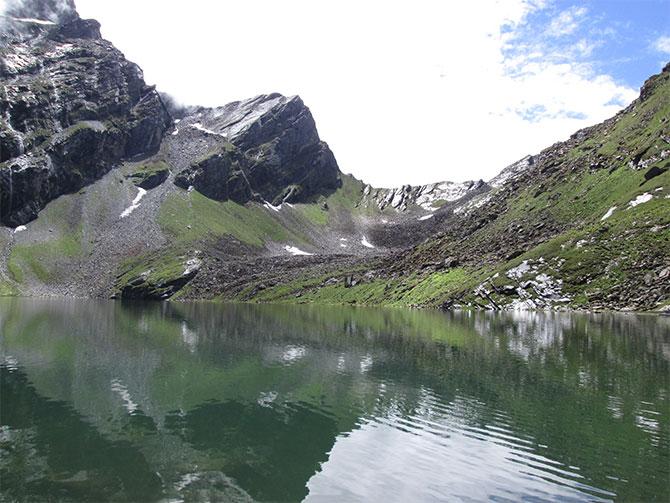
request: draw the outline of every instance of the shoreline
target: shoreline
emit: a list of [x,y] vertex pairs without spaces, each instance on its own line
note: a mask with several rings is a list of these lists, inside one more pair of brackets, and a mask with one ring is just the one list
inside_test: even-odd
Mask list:
[[139,299],[61,295],[0,295],[0,299],[46,299],[90,301],[106,301],[130,304],[135,303],[158,303],[187,304],[192,303],[225,304],[308,306],[341,307],[347,307],[373,309],[377,308],[384,309],[417,311],[462,312],[520,313],[554,313],[583,314],[652,315],[664,317],[670,317],[670,309],[651,311],[621,310],[609,309],[596,310],[565,308],[554,309],[550,308],[542,309],[487,309],[480,307],[470,306],[455,308],[444,308],[433,306],[409,306],[385,304],[345,303],[313,302],[263,301],[257,301],[232,299],[180,298],[156,299],[147,298]]

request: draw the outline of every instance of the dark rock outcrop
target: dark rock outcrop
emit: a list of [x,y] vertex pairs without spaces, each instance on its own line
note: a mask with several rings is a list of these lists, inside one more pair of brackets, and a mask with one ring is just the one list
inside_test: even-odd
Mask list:
[[0,26],[2,42],[0,51],[0,223],[12,226],[23,224],[35,218],[46,203],[62,194],[75,191],[97,179],[125,158],[151,154],[158,149],[164,133],[170,124],[170,117],[155,89],[144,82],[142,73],[138,66],[130,62],[109,42],[101,39],[98,21],[80,19],[71,1],[27,0],[20,2],[11,2],[4,23]]
[[308,202],[318,195],[326,194],[335,190],[341,185],[340,172],[334,156],[326,143],[320,140],[312,115],[298,96],[289,98],[276,94],[270,94],[212,109],[197,109],[180,123],[178,127],[196,129],[207,135],[218,136],[221,140],[218,149],[206,157],[194,163],[176,177],[175,182],[178,186],[186,188],[191,186],[208,197],[219,200],[229,199],[242,203],[252,200],[267,201],[275,205],[284,202]]
[[261,197],[253,193],[243,171],[243,166],[246,166],[246,156],[230,145],[220,151],[195,163],[189,168],[180,173],[175,179],[175,184],[180,187],[186,189],[192,186],[201,193],[209,198],[221,201],[230,200],[240,203],[244,203],[255,197]]
[[136,186],[146,190],[150,190],[159,186],[168,179],[170,171],[167,163],[163,161],[157,161],[141,166],[133,173],[127,176]]
[[184,275],[172,278],[168,278],[158,282],[149,281],[146,276],[140,275],[121,288],[116,297],[124,299],[162,300],[170,297],[185,286],[197,274],[196,270]]

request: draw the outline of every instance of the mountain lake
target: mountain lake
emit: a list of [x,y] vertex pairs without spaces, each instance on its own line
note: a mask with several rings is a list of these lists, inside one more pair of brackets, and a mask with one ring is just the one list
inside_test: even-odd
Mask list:
[[0,501],[386,501],[670,501],[670,317],[636,314],[590,314],[543,312],[454,312],[319,306],[192,303],[157,303],[0,298]]

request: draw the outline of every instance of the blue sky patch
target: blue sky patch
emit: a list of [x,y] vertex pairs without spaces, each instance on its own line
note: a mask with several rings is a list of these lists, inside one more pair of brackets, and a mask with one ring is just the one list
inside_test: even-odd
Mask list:
[[505,56],[517,60],[559,63],[581,64],[592,73],[611,75],[617,82],[638,89],[650,75],[657,73],[670,59],[670,0],[592,0],[580,2],[557,0],[529,14],[522,26],[503,28],[502,33],[514,33],[515,37],[505,51]]

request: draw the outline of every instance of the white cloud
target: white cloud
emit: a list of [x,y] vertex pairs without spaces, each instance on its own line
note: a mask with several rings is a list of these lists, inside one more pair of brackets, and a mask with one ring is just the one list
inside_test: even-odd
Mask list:
[[598,47],[603,43],[600,41],[593,41],[582,38],[575,43],[573,47],[579,57],[589,57],[597,47]]
[[558,14],[550,23],[546,31],[546,35],[553,37],[560,37],[572,34],[576,31],[587,12],[587,8],[574,6]]
[[653,48],[658,51],[666,54],[670,54],[670,36],[661,36],[655,40],[653,44]]
[[[634,90],[618,84],[609,76],[596,74],[588,64],[554,56],[557,47],[550,48],[541,40],[530,41],[520,35],[530,13],[545,7],[543,2],[523,0],[476,2],[393,1],[339,2],[252,0],[241,2],[164,2],[159,9],[153,2],[76,0],[81,15],[101,20],[103,34],[144,68],[147,80],[188,103],[216,105],[270,91],[301,95],[314,114],[322,138],[330,144],[342,169],[378,186],[425,183],[441,180],[488,179],[508,164],[570,135],[576,130],[610,116],[636,95]],[[587,14],[578,10],[570,14],[575,20]],[[588,52],[589,41],[584,41],[582,52]]]

